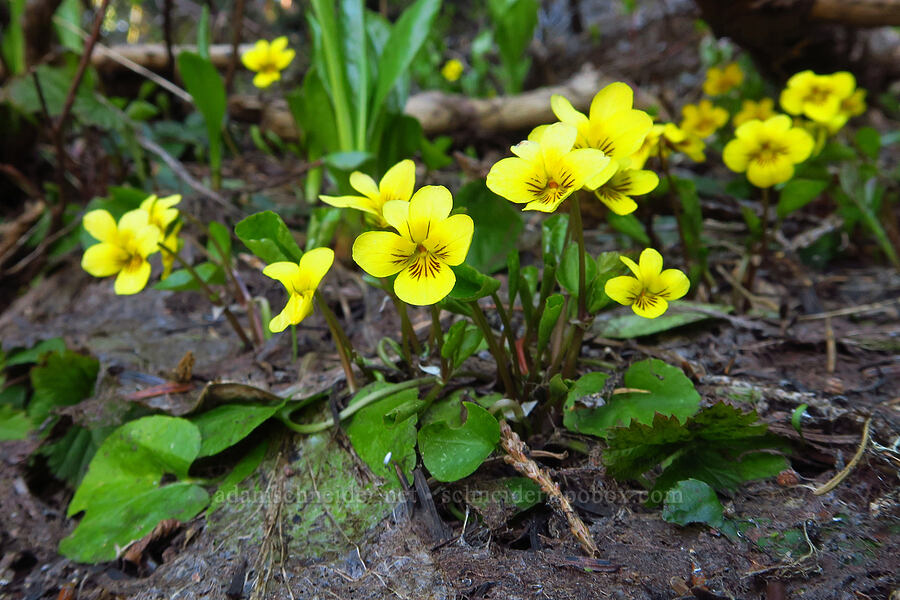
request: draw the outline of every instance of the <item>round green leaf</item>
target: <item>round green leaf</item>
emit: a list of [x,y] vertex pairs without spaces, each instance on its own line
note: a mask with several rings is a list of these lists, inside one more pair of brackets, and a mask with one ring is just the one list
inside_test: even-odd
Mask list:
[[422,428],[418,436],[419,447],[426,467],[437,480],[447,482],[459,480],[473,473],[490,454],[494,449],[499,439],[500,434],[498,421],[487,411],[475,403],[465,402],[467,417],[460,427],[452,427],[446,422],[433,423]]

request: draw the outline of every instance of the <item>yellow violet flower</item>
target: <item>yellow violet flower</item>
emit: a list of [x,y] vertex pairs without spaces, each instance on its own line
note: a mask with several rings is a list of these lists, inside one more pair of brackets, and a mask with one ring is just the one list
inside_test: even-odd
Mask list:
[[351,173],[349,181],[351,186],[363,196],[332,196],[320,195],[320,199],[327,204],[335,207],[356,209],[372,215],[378,226],[383,227],[387,225],[382,213],[383,208],[386,203],[393,200],[409,201],[413,193],[415,182],[415,165],[412,160],[406,159],[389,168],[378,185],[370,176],[358,171]]
[[398,232],[382,231],[365,232],[358,237],[352,248],[353,259],[363,270],[375,277],[386,277],[397,274],[394,284],[394,291],[399,298],[409,304],[422,306],[434,304],[448,295],[455,285],[456,277],[450,266],[459,265],[465,260],[474,231],[474,223],[469,215],[459,214],[450,216],[453,200],[449,190],[442,186],[427,186],[418,190],[409,201],[390,201],[384,205],[384,218]]
[[621,261],[626,264],[634,276],[621,276],[610,279],[605,285],[605,292],[609,297],[623,305],[630,305],[637,315],[647,318],[655,318],[660,316],[668,309],[668,302],[683,297],[689,290],[690,282],[684,273],[676,269],[662,269],[663,259],[659,252],[651,248],[647,248],[641,253],[638,265],[628,257],[620,256]]
[[109,212],[101,209],[88,212],[83,218],[83,224],[86,231],[101,243],[88,247],[82,258],[82,268],[94,277],[105,277],[117,274],[114,286],[115,293],[119,295],[129,295],[139,293],[147,284],[151,271],[147,257],[158,250],[157,243],[161,234],[157,227],[149,223],[147,211],[138,209],[125,213],[117,223]]
[[445,80],[449,82],[456,82],[461,76],[464,70],[462,62],[456,59],[450,59],[442,66],[441,73]]
[[636,169],[642,169],[648,159],[652,156],[658,156],[660,151],[660,142],[665,127],[661,124],[653,124],[642,144],[634,154],[632,154],[629,160],[629,167]]
[[695,162],[704,162],[706,158],[704,153],[705,145],[702,139],[680,128],[673,123],[666,123],[663,127],[662,136],[666,143],[663,146],[661,152],[663,156],[669,156],[670,150],[674,150],[683,153]]
[[775,115],[774,109],[774,101],[770,98],[763,98],[758,102],[751,100],[743,100],[741,110],[734,115],[733,120],[734,127],[738,127],[743,124],[752,120],[759,120],[764,121]]
[[786,88],[782,91],[780,99],[781,105],[788,114],[795,115],[804,115],[817,122],[826,123],[835,118],[840,110],[842,102],[853,94],[856,86],[855,78],[848,72],[839,72],[829,75],[819,75],[810,70],[806,70],[794,75],[788,80]]
[[731,62],[723,68],[713,67],[707,70],[706,79],[703,86],[704,93],[709,96],[716,96],[725,94],[742,83],[744,75],[737,63]]
[[[175,223],[180,213],[178,209],[174,208],[182,199],[181,195],[174,195],[162,198],[152,195],[144,200],[139,208],[148,213],[149,223],[157,227],[160,232],[160,241],[168,248],[177,252],[181,249],[183,242],[178,236],[182,226],[181,222]],[[171,272],[175,262],[175,255],[164,251],[162,257],[163,272],[161,278],[166,279]]]
[[516,156],[502,159],[493,165],[487,177],[487,187],[495,193],[515,203],[527,204],[523,210],[535,210],[551,213],[572,193],[586,185],[587,181],[603,171],[610,164],[610,158],[601,151],[593,148],[583,148],[573,149],[577,134],[575,127],[561,122],[543,128],[540,134],[540,141],[526,140],[510,148]]
[[679,127],[686,132],[700,138],[706,138],[713,134],[718,129],[727,123],[729,116],[728,112],[723,108],[715,106],[708,100],[703,100],[696,105],[690,104],[685,105],[682,110],[683,119]]
[[569,100],[560,95],[551,96],[551,109],[560,121],[576,128],[578,133],[574,147],[598,149],[614,160],[608,164],[607,168],[593,176],[586,184],[587,189],[595,189],[608,180],[619,166],[619,162],[629,157],[638,150],[652,127],[652,119],[646,112],[633,108],[633,91],[626,83],[615,82],[606,86],[594,96],[587,116],[575,109]]
[[314,295],[318,286],[332,265],[334,258],[334,252],[329,248],[316,248],[303,254],[298,264],[286,261],[273,263],[265,267],[263,274],[282,283],[288,293],[289,297],[285,307],[282,312],[272,319],[269,324],[270,331],[277,333],[282,332],[289,324],[297,325],[312,312]]
[[636,210],[638,204],[630,197],[648,193],[656,188],[659,183],[659,176],[652,171],[635,169],[621,168],[607,182],[595,190],[595,195],[613,212],[618,215],[627,215]]
[[803,129],[792,126],[791,119],[785,115],[779,115],[764,121],[754,120],[740,126],[735,133],[736,137],[725,146],[723,153],[723,160],[728,168],[735,172],[746,172],[748,180],[757,187],[766,188],[790,180],[794,173],[794,165],[807,159],[812,151],[814,144],[813,138]]
[[842,101],[837,115],[827,124],[828,130],[833,134],[843,127],[850,118],[864,113],[866,109],[866,101],[865,103],[866,90],[862,89],[857,89],[849,96]]
[[257,87],[263,89],[268,87],[274,82],[281,78],[281,73],[292,61],[295,56],[295,50],[287,48],[288,40],[284,35],[270,42],[263,39],[256,42],[253,48],[244,53],[241,57],[242,62],[246,68],[257,73],[253,80],[253,84]]

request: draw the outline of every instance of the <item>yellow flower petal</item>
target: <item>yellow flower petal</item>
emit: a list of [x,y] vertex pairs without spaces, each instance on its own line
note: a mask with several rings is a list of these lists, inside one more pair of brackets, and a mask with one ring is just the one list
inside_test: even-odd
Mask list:
[[272,41],[269,46],[269,53],[276,54],[282,52],[286,49],[288,44],[288,40],[286,36],[280,36]]
[[747,168],[750,159],[749,150],[747,143],[741,139],[733,139],[727,143],[723,151],[723,161],[728,168],[733,171],[739,173],[744,172]]
[[624,193],[631,195],[641,195],[646,194],[656,189],[659,183],[659,176],[654,172],[649,170],[627,169],[621,172],[621,176],[628,181],[621,183]]
[[151,272],[150,264],[145,259],[138,263],[126,265],[119,273],[115,281],[114,290],[117,295],[130,295],[135,294],[143,290],[149,279]]
[[378,199],[380,194],[377,183],[369,176],[359,171],[355,171],[351,173],[349,180],[351,187],[370,199]]
[[686,295],[690,287],[690,282],[687,276],[681,271],[677,269],[665,269],[659,276],[656,281],[656,288],[648,290],[653,294],[660,296],[669,301],[678,299]]
[[296,54],[295,50],[291,49],[284,50],[275,57],[275,63],[276,68],[280,70],[284,70],[293,60]]
[[324,277],[332,266],[334,259],[334,251],[326,247],[321,247],[310,250],[303,254],[299,262],[299,271],[295,280],[298,291],[308,290],[313,291],[317,288]]
[[473,220],[468,215],[459,214],[451,216],[445,220],[436,222],[432,226],[430,234],[423,244],[426,249],[434,254],[444,262],[451,266],[459,265],[465,260],[473,236],[474,228]]
[[595,191],[597,198],[613,212],[618,215],[626,215],[632,213],[637,209],[637,205],[635,201],[621,192],[615,189],[608,189],[601,187]]
[[606,120],[616,113],[624,110],[631,109],[633,104],[633,91],[628,85],[622,82],[615,82],[608,85],[598,92],[593,99],[590,107],[589,118],[591,122]]
[[788,113],[794,115],[798,115],[803,113],[803,99],[804,95],[802,90],[795,88],[787,87],[782,92],[780,96],[780,103],[783,109]]
[[577,128],[588,122],[587,116],[575,109],[568,99],[561,95],[551,95],[551,109],[555,116],[561,121]]
[[382,208],[382,213],[385,220],[390,226],[397,230],[400,235],[413,242],[412,231],[408,225],[410,210],[410,203],[405,201],[395,200],[386,203]]
[[149,225],[149,215],[146,211],[137,209],[127,212],[119,219],[118,228],[120,233],[129,233],[132,235],[136,235],[143,229]]
[[493,165],[487,176],[486,186],[494,193],[514,203],[527,203],[534,200],[534,194],[527,184],[534,175],[543,187],[545,177],[544,173],[536,173],[532,162],[516,157],[510,157],[502,159]]
[[[520,158],[530,162],[538,159],[540,155],[540,146],[539,141],[550,125],[541,125],[534,129],[530,135],[529,140],[523,141],[515,145],[510,148],[511,152]],[[534,135],[535,139],[530,138]]]
[[147,225],[135,233],[133,239],[133,247],[141,257],[145,258],[159,251],[158,243],[161,241],[162,234],[158,228],[152,225]]
[[431,305],[441,300],[448,295],[453,288],[456,280],[455,275],[449,265],[432,256],[422,255],[417,260],[403,269],[397,276],[394,286],[394,291],[400,299],[409,304],[419,306]]
[[788,181],[793,176],[794,170],[794,165],[787,157],[783,155],[769,161],[765,161],[751,160],[747,168],[747,178],[754,185],[761,188],[765,188]]
[[620,255],[620,259],[638,279],[641,275],[641,271],[639,265],[630,258],[626,256]]
[[365,271],[375,277],[386,277],[398,273],[416,252],[416,244],[392,232],[375,231],[362,233],[354,242],[352,250],[353,260]]
[[263,270],[264,275],[280,282],[290,294],[294,291],[294,282],[297,276],[300,267],[295,263],[287,261],[281,261],[267,265]]
[[90,235],[99,241],[104,242],[115,242],[117,235],[117,228],[115,220],[109,212],[101,209],[91,211],[85,214],[82,221],[85,229]]
[[598,148],[611,157],[619,159],[627,158],[639,149],[653,125],[652,118],[644,111],[628,109],[614,114],[605,120],[592,120],[588,136],[591,147]]
[[[426,186],[419,189],[412,197],[409,203],[409,216],[406,224],[407,232],[397,229],[402,235],[409,234],[411,241],[420,242],[428,238],[430,229],[432,225],[447,218],[452,210],[453,200],[450,192],[445,186]],[[387,213],[384,218],[388,218]],[[393,224],[390,219],[387,220]]]
[[563,157],[561,167],[570,173],[574,179],[572,185],[575,190],[586,185],[590,190],[606,182],[616,171],[618,165],[613,163],[609,157],[599,150],[591,148],[580,148],[572,151]]
[[280,72],[276,71],[261,71],[253,78],[253,83],[257,88],[264,89],[268,87],[273,83],[281,78]]
[[380,182],[379,189],[380,195],[383,201],[398,200],[409,201],[413,193],[415,182],[415,164],[412,160],[406,159],[396,164],[387,171]]
[[641,254],[639,259],[640,275],[639,277],[645,285],[655,280],[660,274],[662,270],[663,258],[659,252],[652,248],[646,248]]
[[556,123],[547,127],[542,136],[540,142],[540,148],[545,164],[548,169],[553,168],[561,158],[571,151],[575,142],[577,135],[577,130],[572,126],[565,123]]
[[619,276],[609,279],[606,283],[604,289],[605,293],[616,302],[625,305],[630,305],[641,293],[643,288],[639,280],[630,276]]
[[380,212],[375,206],[374,202],[369,198],[362,196],[334,196],[320,195],[318,199],[329,205],[340,208],[350,208],[362,211],[374,215],[381,216]]
[[794,128],[784,133],[784,142],[788,149],[788,158],[794,163],[800,163],[807,159],[810,155],[814,146],[814,141],[810,135],[804,130],[798,128]]
[[661,297],[647,294],[639,297],[631,304],[633,312],[639,316],[650,319],[656,318],[665,313],[668,307],[668,302]]
[[853,94],[856,87],[856,81],[854,76],[851,73],[844,71],[834,73],[830,76],[832,88],[836,96],[840,98],[846,98]]
[[82,259],[81,265],[84,270],[93,276],[98,277],[106,277],[119,272],[129,257],[128,253],[123,249],[116,245],[109,243],[101,242],[86,249]]
[[297,325],[313,311],[313,293],[305,293],[303,294],[291,294],[285,307],[282,312],[272,319],[269,324],[269,329],[274,333],[279,333],[285,330],[288,325]]

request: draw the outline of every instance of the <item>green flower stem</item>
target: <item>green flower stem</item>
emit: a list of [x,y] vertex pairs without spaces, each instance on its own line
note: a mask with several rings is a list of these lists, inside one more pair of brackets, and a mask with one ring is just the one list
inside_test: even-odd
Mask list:
[[513,372],[517,380],[521,380],[521,373],[516,355],[516,347],[514,331],[513,331],[509,314],[503,305],[497,293],[495,292],[491,295],[504,328],[504,332],[509,346],[509,353],[512,358]]
[[404,357],[410,366],[413,364],[412,358],[413,354],[417,355],[421,354],[421,346],[412,326],[408,313],[406,304],[396,296],[387,284],[385,288],[387,290],[401,320],[401,330],[403,345]]
[[[660,168],[663,172],[668,184],[667,196],[676,220],[682,251],[684,261],[688,267],[692,264],[690,248],[689,248],[685,237],[681,203],[678,197],[677,188],[669,167],[669,164],[663,153],[662,147],[660,146],[658,155]],[[656,238],[655,234],[651,232],[651,239]],[[666,143],[661,140],[661,144]]]
[[[533,314],[534,314],[532,321],[526,329],[525,337],[523,343],[524,348],[530,348],[536,336],[536,331],[539,326],[540,318],[544,311],[546,306],[546,302],[555,285],[555,279],[556,267],[545,263],[542,276],[541,286],[538,305]],[[541,356],[535,355],[535,364],[529,374],[529,383],[536,382],[540,374],[540,370]]]
[[[428,376],[398,383],[373,391],[354,402],[339,413],[339,417],[342,422],[363,408],[385,398],[405,390],[438,382],[438,377]],[[321,422],[305,424],[296,424],[290,418],[290,414],[298,407],[292,406],[286,406],[277,416],[289,429],[302,434],[311,434],[327,430],[335,425],[333,417]]]
[[246,349],[253,349],[253,344],[236,317],[222,300],[217,293],[212,290],[203,280],[192,266],[183,259],[178,252],[173,251],[161,242],[158,242],[158,247],[172,256],[192,277],[198,284],[207,296],[210,302],[217,306],[222,307],[223,313],[231,326],[238,335]]
[[769,223],[770,201],[770,188],[766,187],[761,189],[762,195],[762,215],[761,224],[760,247],[760,252],[763,263],[765,263],[768,256],[768,231]]
[[290,326],[291,356],[292,356],[292,362],[296,362],[298,358],[298,349],[297,336],[296,325],[292,324]]
[[334,110],[340,151],[353,151],[353,141],[350,109],[340,57],[340,41],[338,37],[337,24],[335,19],[334,6],[332,0],[312,0],[311,4],[321,27],[322,42],[327,74],[333,96],[332,103]]
[[586,254],[580,205],[580,201],[577,194],[573,194],[570,198],[570,223],[572,231],[572,235],[578,247],[578,259],[579,263],[578,284],[578,317],[579,321],[583,321],[587,318],[586,297],[587,293],[586,276]]
[[356,393],[357,387],[351,364],[352,347],[337,319],[334,313],[323,299],[320,294],[316,293],[315,296],[318,306],[324,317],[338,351],[342,367],[346,376],[348,388],[351,393]]
[[440,310],[435,303],[434,305],[431,305],[432,327],[432,333],[434,336],[436,344],[436,348],[440,357],[441,380],[446,381],[449,376],[449,367],[447,359],[443,355],[444,339],[440,321]]
[[509,372],[507,357],[496,339],[483,311],[477,301],[471,301],[467,303],[472,308],[472,318],[475,323],[481,330],[488,344],[489,350],[494,358],[496,363],[499,376],[504,386],[507,396],[512,399],[518,400],[517,389]]
[[260,317],[246,287],[240,279],[232,265],[225,260],[226,254],[220,243],[210,232],[209,227],[201,222],[195,217],[187,213],[181,213],[207,233],[207,237],[215,247],[222,258],[221,262],[215,260],[202,246],[198,245],[206,254],[209,260],[220,265],[234,286],[236,297],[247,312],[248,319],[250,323],[251,333],[257,345],[261,346],[265,340]]

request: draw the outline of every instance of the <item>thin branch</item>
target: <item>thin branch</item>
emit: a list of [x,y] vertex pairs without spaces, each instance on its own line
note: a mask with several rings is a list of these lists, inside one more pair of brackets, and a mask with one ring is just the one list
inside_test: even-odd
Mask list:
[[233,15],[233,32],[231,50],[225,78],[225,83],[226,93],[231,91],[234,74],[236,70],[243,26],[245,0],[236,0]]

